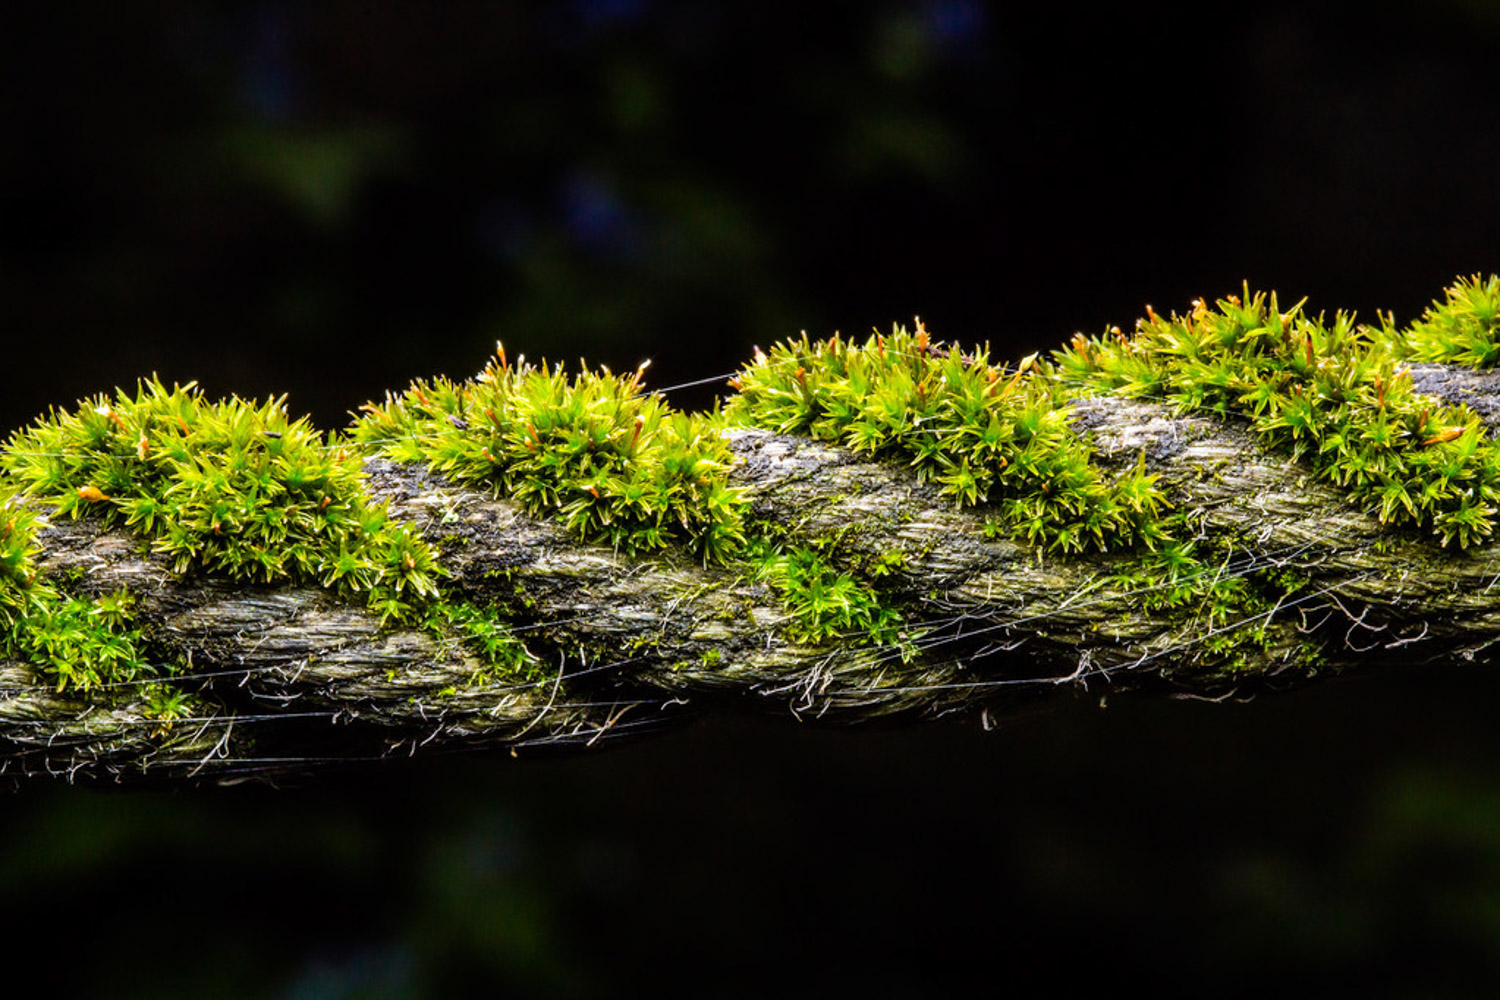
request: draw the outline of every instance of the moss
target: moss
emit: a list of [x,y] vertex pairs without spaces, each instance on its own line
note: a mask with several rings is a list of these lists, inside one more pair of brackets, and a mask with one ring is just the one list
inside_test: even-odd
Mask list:
[[[1188,530],[1182,515],[1175,515],[1163,523],[1163,531],[1172,538],[1158,548],[1118,560],[1110,582],[1115,589],[1134,595],[1136,607],[1145,613],[1187,614],[1193,631],[1204,638],[1193,651],[1184,651],[1183,662],[1175,666],[1176,672],[1233,676],[1251,659],[1248,654],[1271,654],[1274,641],[1266,627],[1278,608],[1307,586],[1306,576],[1280,567],[1255,567],[1252,559],[1229,539],[1207,540]],[[1295,659],[1305,667],[1322,651],[1317,641],[1310,638],[1296,652]],[[1263,662],[1263,655],[1257,655],[1253,662]]]
[[283,401],[205,400],[192,384],[169,389],[154,379],[139,383],[135,392],[96,397],[69,411],[56,411],[11,438],[0,457],[0,469],[17,490],[50,503],[59,517],[97,516],[105,525],[124,525],[139,531],[179,574],[195,571],[255,582],[317,582],[345,593],[362,595],[386,619],[411,620],[417,607],[435,598],[441,572],[434,551],[410,528],[394,521],[367,496],[358,451],[288,416]]
[[539,660],[514,633],[507,623],[509,616],[493,604],[483,607],[461,598],[440,602],[432,607],[424,624],[431,631],[440,636],[456,632],[478,653],[479,666],[469,681],[470,685],[486,685],[498,682],[537,681],[549,676]]
[[1500,362],[1500,276],[1492,275],[1486,278],[1476,275],[1460,279],[1446,291],[1443,302],[1434,301],[1421,318],[1402,334],[1391,330],[1388,338],[1402,355],[1419,361],[1448,363],[1478,368],[1491,368]]
[[379,405],[368,404],[353,430],[353,438],[368,450],[401,461],[423,462],[457,481],[492,485],[534,514],[558,517],[581,539],[605,543],[632,556],[680,543],[707,562],[728,560],[744,540],[741,527],[743,500],[726,482],[731,454],[710,418],[676,412],[660,397],[641,390],[641,370],[625,378],[603,369],[568,376],[562,368],[508,363],[502,347],[479,377],[462,384],[440,379],[420,381]]
[[[761,526],[747,533],[743,499],[726,481],[732,459],[715,415],[691,416],[674,412],[660,397],[642,391],[640,371],[623,378],[603,369],[569,376],[560,368],[508,363],[502,347],[478,378],[461,384],[442,379],[420,381],[381,404],[366,407],[353,432],[354,439],[374,452],[399,461],[419,461],[456,480],[493,486],[535,514],[557,517],[581,539],[607,544],[630,555],[681,544],[706,562],[734,562],[775,590],[793,619],[786,632],[793,641],[816,644],[852,634],[870,642],[894,642],[900,615],[850,569],[836,569],[825,556],[805,547],[780,545]],[[891,572],[900,559],[869,560],[877,576]]]
[[805,335],[761,353],[730,383],[738,390],[725,409],[727,418],[780,432],[806,434],[878,456],[901,458],[961,506],[989,505],[1012,535],[1063,553],[1129,548],[1154,542],[1154,524],[1165,502],[1152,477],[1140,467],[1112,480],[1095,464],[1088,442],[1072,428],[1067,397],[1027,359],[1012,372],[988,362],[988,347],[969,354],[935,345],[920,322],[914,334],[897,326],[889,336],[876,335],[860,343],[837,336],[814,344]]
[[1245,292],[1210,306],[1199,300],[1188,315],[1163,317],[1149,311],[1132,336],[1076,337],[1071,347],[1056,354],[1049,369],[1056,378],[1075,385],[1170,400],[1183,407],[1245,420],[1266,445],[1306,462],[1317,476],[1345,488],[1356,501],[1372,505],[1384,523],[1417,528],[1453,548],[1467,548],[1487,541],[1494,532],[1500,489],[1500,449],[1471,407],[1444,404],[1415,390],[1401,361],[1408,344],[1396,331],[1358,326],[1351,314],[1337,313],[1331,322],[1303,314],[1300,304],[1282,312],[1274,295]]
[[1009,371],[987,362],[987,348],[969,353],[933,344],[922,326],[854,343],[837,336],[815,344],[804,336],[761,353],[738,376],[727,416],[777,431],[807,434],[878,455],[900,457],[959,504],[985,508],[987,535],[1020,537],[1049,552],[1118,552],[1114,584],[1137,595],[1145,611],[1192,609],[1206,635],[1199,657],[1227,671],[1252,648],[1266,650],[1273,641],[1263,626],[1227,627],[1268,617],[1304,584],[1283,575],[1223,571],[1219,560],[1171,508],[1142,464],[1113,479],[1096,464],[1085,439],[1071,428],[1069,397],[1090,389],[1169,400],[1184,408],[1247,421],[1268,447],[1284,450],[1377,511],[1384,522],[1425,531],[1447,547],[1468,548],[1492,537],[1500,488],[1500,452],[1473,411],[1416,393],[1401,364],[1405,357],[1492,365],[1500,313],[1500,278],[1462,280],[1409,331],[1364,327],[1342,312],[1330,320],[1279,307],[1275,296],[1245,292],[1209,306],[1199,301],[1187,316],[1147,314],[1129,337],[1115,329],[1098,338],[1081,338],[1040,365],[1028,361]]
[[680,547],[705,562],[730,564],[772,587],[792,615],[786,634],[797,642],[857,641],[913,649],[894,585],[905,566],[902,552],[872,555],[833,538],[809,541],[748,518],[745,500],[727,481],[732,458],[721,432],[728,420],[814,437],[904,463],[956,504],[983,510],[987,533],[1019,539],[1054,557],[1105,556],[1111,588],[1138,594],[1142,609],[1193,615],[1203,635],[1199,664],[1230,674],[1278,641],[1264,622],[1308,581],[1287,570],[1222,571],[1235,556],[1234,540],[1207,538],[1175,510],[1144,463],[1107,470],[1072,421],[1072,396],[1108,390],[1245,422],[1268,448],[1280,449],[1393,524],[1462,550],[1491,540],[1500,503],[1500,451],[1474,411],[1417,393],[1403,365],[1412,360],[1491,366],[1500,361],[1500,277],[1461,279],[1410,328],[1360,325],[1348,314],[1317,318],[1250,289],[1179,316],[1147,312],[1129,336],[1115,329],[1011,368],[989,362],[987,348],[967,352],[933,342],[923,325],[865,339],[790,340],[761,353],[731,381],[737,390],[722,412],[683,415],[641,387],[641,375],[509,364],[502,349],[473,381],[426,380],[365,409],[348,438],[328,437],[287,416],[283,402],[209,401],[191,385],[168,388],[154,380],[56,412],[12,436],[0,456],[0,642],[61,689],[83,691],[138,682],[165,727],[190,710],[192,696],[166,683],[174,669],[154,661],[132,619],[128,595],[76,596],[67,577],[40,578],[34,564],[38,501],[62,518],[87,516],[132,529],[179,574],[204,573],[245,581],[315,583],[366,602],[384,618],[462,637],[483,664],[475,680],[535,679],[545,671],[505,624],[507,612],[450,591],[435,549],[369,499],[360,467],[365,453],[424,463],[458,481],[491,485],[535,514],[558,518],[575,536],[636,555]]
[[113,613],[111,607],[117,600],[115,595],[96,601],[64,596],[54,591],[38,590],[36,603],[22,625],[12,629],[8,640],[11,651],[52,679],[58,690],[88,691],[103,686],[129,683],[157,674],[157,667],[143,655],[140,631],[130,627],[128,615]]
[[37,519],[35,512],[23,505],[13,485],[0,477],[0,628],[8,632],[15,629],[39,609],[40,604],[56,592],[39,584],[34,558],[36,554],[35,532]]
[[792,617],[784,632],[795,642],[816,645],[835,640],[876,645],[904,646],[907,640],[900,611],[871,584],[854,573],[839,569],[820,549],[809,546],[781,543],[759,538],[747,560],[756,578],[770,584]]
[[[201,573],[248,581],[314,583],[365,601],[387,621],[414,623],[446,616],[474,640],[486,662],[511,665],[497,653],[500,623],[480,636],[462,608],[449,607],[438,588],[445,575],[434,551],[413,528],[395,521],[366,492],[359,449],[288,417],[283,401],[206,400],[192,384],[169,388],[154,379],[140,382],[134,392],[95,397],[70,410],[56,410],[10,438],[0,455],[0,646],[36,667],[62,690],[84,691],[134,684],[175,671],[146,657],[140,634],[130,627],[128,594],[87,599],[66,594],[67,579],[40,580],[33,564],[37,515],[25,498],[48,503],[57,517],[89,517],[137,531],[178,575]],[[177,695],[155,687],[159,715],[166,720],[178,715]]]
[[177,685],[159,682],[144,685],[139,693],[144,705],[143,715],[158,722],[152,734],[159,738],[170,734],[175,724],[184,720],[208,715],[213,711],[204,700]]

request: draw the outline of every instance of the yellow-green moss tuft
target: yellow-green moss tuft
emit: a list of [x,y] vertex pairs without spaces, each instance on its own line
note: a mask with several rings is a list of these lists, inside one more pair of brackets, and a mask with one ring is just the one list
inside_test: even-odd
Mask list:
[[681,544],[709,563],[728,559],[742,543],[742,499],[726,480],[731,458],[727,445],[709,418],[674,411],[660,396],[641,391],[641,371],[622,377],[603,369],[569,377],[561,367],[509,364],[501,348],[478,378],[463,384],[439,378],[417,382],[399,395],[388,395],[384,405],[368,404],[353,429],[354,439],[370,451],[399,461],[422,462],[458,481],[492,485],[534,514],[559,517],[580,539],[608,544],[629,555]]

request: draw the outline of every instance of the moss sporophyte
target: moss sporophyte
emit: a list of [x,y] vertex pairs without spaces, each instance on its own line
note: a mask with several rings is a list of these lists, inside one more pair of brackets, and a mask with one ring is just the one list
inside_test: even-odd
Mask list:
[[[29,663],[59,689],[82,692],[174,673],[135,624],[130,594],[80,596],[65,579],[37,572],[36,532],[40,517],[89,518],[132,529],[180,575],[205,574],[246,582],[316,584],[369,605],[386,623],[425,626],[471,643],[487,677],[532,677],[538,661],[510,632],[502,609],[478,606],[452,588],[435,547],[370,499],[362,466],[368,456],[423,463],[457,481],[493,488],[536,516],[555,518],[575,537],[632,556],[677,551],[767,583],[786,604],[791,642],[855,641],[900,645],[904,613],[887,586],[900,567],[876,574],[828,545],[755,520],[728,476],[734,460],[723,431],[734,423],[812,437],[902,463],[957,505],[983,510],[989,533],[1011,537],[1049,559],[1094,559],[1149,608],[1194,606],[1211,626],[1256,615],[1302,584],[1284,575],[1218,574],[1237,543],[1191,530],[1144,462],[1106,467],[1071,420],[1077,397],[1106,392],[1159,400],[1244,423],[1270,449],[1282,451],[1398,527],[1458,550],[1490,540],[1500,499],[1500,451],[1474,411],[1417,393],[1406,366],[1417,361],[1482,366],[1500,363],[1500,277],[1461,279],[1410,328],[1361,325],[1343,312],[1329,320],[1248,290],[1175,316],[1148,311],[1129,336],[1116,329],[1010,367],[990,362],[988,347],[967,351],[935,343],[922,325],[864,339],[789,340],[757,354],[730,382],[735,391],[721,411],[685,415],[642,387],[643,373],[510,364],[502,349],[472,381],[424,380],[365,408],[347,435],[326,435],[287,415],[283,401],[206,400],[193,385],[168,387],[153,379],[48,415],[10,437],[0,459],[0,637],[9,656]],[[154,689],[164,717],[181,710],[181,691],[160,683]]]

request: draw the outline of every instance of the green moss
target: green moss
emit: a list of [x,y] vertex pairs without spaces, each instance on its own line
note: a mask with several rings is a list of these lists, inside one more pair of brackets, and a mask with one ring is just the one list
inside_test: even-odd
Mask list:
[[462,384],[442,379],[419,381],[381,405],[368,404],[353,430],[354,439],[370,451],[399,461],[422,462],[458,481],[493,485],[534,514],[559,517],[581,539],[607,544],[629,555],[677,544],[684,545],[705,561],[724,561],[742,544],[742,497],[726,483],[731,454],[711,418],[674,412],[659,396],[641,392],[640,370],[625,378],[603,369],[568,377],[561,367],[509,364],[501,348],[478,378]]
[[852,573],[838,569],[823,553],[810,546],[781,544],[760,539],[747,558],[756,578],[772,586],[793,618],[784,631],[795,642],[815,645],[834,640],[875,645],[908,646],[902,615],[875,587]]
[[1300,304],[1282,312],[1274,296],[1246,291],[1243,297],[1232,296],[1211,307],[1199,301],[1188,315],[1163,317],[1149,311],[1131,336],[1076,337],[1071,347],[1057,353],[1047,369],[1054,378],[1067,384],[1173,401],[1182,407],[1245,420],[1267,446],[1285,451],[1378,512],[1382,522],[1413,527],[1438,538],[1443,545],[1464,548],[1485,542],[1494,532],[1500,488],[1500,449],[1471,408],[1447,405],[1415,391],[1401,360],[1405,343],[1392,331],[1359,326],[1351,315],[1340,313],[1330,322],[1303,314]]
[[417,607],[435,598],[441,570],[433,552],[410,527],[394,522],[367,495],[357,449],[326,439],[303,420],[289,419],[282,399],[253,404],[239,399],[208,401],[191,384],[168,389],[155,379],[139,383],[133,395],[122,391],[83,402],[76,410],[54,412],[11,438],[0,457],[0,469],[16,489],[53,505],[57,515],[77,518],[86,514],[139,531],[179,574],[196,571],[255,582],[317,582],[345,593],[362,595],[386,619],[410,620]]
[[[500,655],[504,625],[496,621],[482,631],[462,608],[449,608],[438,589],[445,572],[414,528],[394,521],[367,495],[359,450],[288,417],[282,401],[206,400],[192,385],[169,388],[151,379],[135,389],[85,401],[73,410],[57,410],[11,437],[0,456],[0,643],[5,652],[35,666],[61,690],[90,691],[139,683],[174,671],[144,654],[141,634],[130,626],[127,594],[91,600],[66,594],[67,581],[40,579],[33,564],[36,515],[23,496],[52,505],[54,516],[89,517],[136,530],[179,574],[200,573],[247,581],[315,583],[364,600],[387,621],[415,622],[445,615],[475,642],[486,663],[509,668],[525,658],[511,649]],[[152,703],[163,720],[179,716],[181,693],[156,684]]]
[[[1231,676],[1248,660],[1248,654],[1270,652],[1270,640],[1266,627],[1276,610],[1306,586],[1306,577],[1283,569],[1257,566],[1251,554],[1236,548],[1230,539],[1196,540],[1181,515],[1174,515],[1163,524],[1163,532],[1172,538],[1155,549],[1118,560],[1111,582],[1115,588],[1133,594],[1137,607],[1143,612],[1189,613],[1196,633],[1204,637],[1195,649],[1187,650],[1174,669]],[[1321,655],[1316,641],[1309,639],[1299,653],[1305,667],[1309,655]]]
[[1011,534],[1060,553],[1098,551],[1155,544],[1155,523],[1165,503],[1153,477],[1140,468],[1112,480],[1094,463],[1088,442],[1073,430],[1067,396],[1026,361],[1014,373],[987,362],[987,348],[970,355],[934,346],[920,323],[913,334],[902,328],[857,343],[838,336],[814,344],[804,335],[761,354],[733,380],[737,392],[725,409],[726,418],[781,432],[806,434],[878,456],[899,457],[961,506],[989,505]]
[[1203,559],[1199,542],[1174,540],[1155,550],[1123,562],[1116,573],[1114,583],[1120,588],[1138,593],[1140,606],[1148,611],[1187,607],[1194,608],[1208,629],[1224,624],[1256,604],[1246,575],[1224,571],[1231,556],[1216,560]]
[[37,571],[34,565],[36,514],[21,503],[13,485],[0,477],[0,630],[8,631],[17,627],[37,610],[46,590],[38,586]]
[[12,629],[10,646],[16,654],[54,679],[58,690],[72,689],[87,691],[106,684],[128,683],[156,673],[156,669],[142,654],[140,632],[128,626],[128,616],[113,613],[116,596],[95,601],[66,597],[53,592],[41,594],[23,627]]
[[[1195,671],[1228,672],[1269,643],[1265,629],[1237,624],[1268,618],[1289,592],[1281,583],[1254,572],[1226,572],[1234,554],[1202,539],[1168,503],[1142,461],[1122,474],[1110,474],[1096,462],[1087,441],[1071,427],[1071,403],[1083,374],[1102,387],[1099,369],[1023,363],[1013,370],[989,364],[985,348],[971,353],[934,345],[920,324],[914,334],[901,329],[856,344],[837,337],[815,343],[805,337],[775,346],[736,376],[737,393],[725,409],[727,418],[782,432],[807,434],[881,456],[901,458],[958,504],[983,509],[987,535],[1016,537],[1056,554],[1109,553],[1113,588],[1131,593],[1143,611],[1189,612],[1206,638],[1187,656]],[[798,620],[788,633],[807,642],[854,636],[878,644],[906,642],[900,612],[879,593],[878,580],[902,568],[899,552],[877,561],[840,558],[836,538],[816,549],[782,541],[762,553],[761,578],[770,580]],[[1141,376],[1163,381],[1163,370],[1143,364]],[[1152,380],[1138,390],[1144,395],[1159,385]]]
[[1409,359],[1487,366],[1500,362],[1500,277],[1461,279],[1408,330],[1363,326],[1341,312],[1328,321],[1250,291],[1164,318],[1149,310],[1129,337],[1116,330],[1010,369],[931,341],[923,326],[861,341],[798,338],[761,353],[732,381],[738,390],[722,413],[683,415],[641,388],[641,375],[508,364],[502,350],[472,382],[422,381],[364,412],[348,439],[325,436],[287,415],[282,402],[206,401],[192,385],[169,388],[154,380],[56,412],[12,436],[0,454],[0,644],[66,691],[139,683],[164,727],[192,710],[192,696],[168,683],[173,669],[149,657],[125,595],[78,597],[65,577],[41,578],[34,563],[38,500],[63,517],[88,516],[133,529],[180,574],[201,573],[248,581],[315,583],[366,601],[383,617],[462,637],[483,664],[475,680],[538,679],[546,672],[505,623],[506,611],[447,592],[435,550],[368,497],[361,467],[363,453],[420,462],[459,481],[491,485],[535,514],[557,517],[578,537],[636,555],[679,545],[706,562],[730,563],[772,587],[792,615],[785,633],[796,642],[858,641],[913,651],[912,630],[886,588],[905,569],[902,552],[872,555],[828,538],[810,543],[747,517],[745,499],[727,483],[731,456],[721,433],[726,420],[807,435],[903,462],[959,505],[981,508],[988,533],[1012,536],[1056,555],[1104,554],[1112,587],[1136,593],[1145,611],[1192,611],[1205,635],[1198,661],[1230,674],[1273,641],[1264,624],[1307,580],[1277,569],[1225,572],[1234,557],[1233,540],[1205,538],[1173,510],[1143,461],[1121,473],[1104,469],[1071,422],[1070,398],[1085,391],[1115,391],[1243,421],[1271,448],[1281,449],[1395,524],[1463,549],[1491,539],[1500,502],[1500,450],[1473,411],[1418,394],[1403,366]]
[[1494,367],[1500,360],[1500,301],[1500,276],[1492,275],[1485,279],[1475,276],[1459,279],[1446,291],[1444,301],[1434,303],[1407,332],[1390,337],[1404,356],[1423,362],[1442,362],[1480,368]]
[[144,714],[158,723],[152,734],[159,737],[168,735],[175,724],[184,720],[211,715],[214,710],[202,699],[178,686],[168,683],[150,683],[140,687],[140,697],[145,703]]
[[466,600],[453,600],[433,606],[426,623],[429,629],[440,635],[457,630],[479,654],[480,667],[470,679],[470,685],[492,684],[497,682],[538,681],[550,676],[538,659],[514,633],[506,623],[508,616],[499,608],[493,605],[482,607]]
[[40,577],[34,564],[37,514],[22,504],[13,483],[0,479],[0,652],[32,664],[59,690],[91,690],[105,684],[128,682],[156,674],[156,669],[141,650],[141,633],[132,627],[130,594],[110,594],[94,600],[67,596],[52,583]]

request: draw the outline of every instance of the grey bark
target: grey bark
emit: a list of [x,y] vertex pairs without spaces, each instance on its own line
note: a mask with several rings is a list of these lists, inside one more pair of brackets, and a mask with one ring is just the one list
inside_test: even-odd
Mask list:
[[[767,585],[672,552],[638,560],[575,541],[556,524],[528,516],[501,497],[453,484],[418,467],[368,462],[370,490],[440,547],[456,588],[506,608],[519,635],[556,666],[545,680],[516,684],[472,681],[480,665],[462,642],[421,631],[383,628],[366,608],[315,588],[246,586],[175,576],[135,537],[86,520],[54,522],[41,533],[43,572],[75,575],[84,594],[131,589],[151,640],[210,708],[164,729],[130,687],[80,697],[57,694],[26,663],[0,663],[0,770],[11,775],[228,780],[445,747],[589,746],[717,707],[750,703],[822,720],[996,710],[1043,693],[1156,691],[1214,698],[1283,687],[1378,661],[1487,656],[1500,633],[1500,547],[1454,553],[1415,535],[1395,532],[1284,456],[1263,452],[1242,427],[1146,402],[1090,397],[1076,402],[1075,425],[1091,436],[1101,460],[1121,468],[1144,461],[1203,536],[1231,544],[1221,572],[1270,567],[1301,574],[1310,582],[1284,605],[1245,621],[1206,624],[1199,608],[1146,611],[1144,598],[1114,581],[1121,557],[1058,558],[1009,540],[985,538],[983,511],[960,511],[897,462],[879,461],[812,440],[746,429],[733,432],[734,479],[752,500],[754,515],[804,539],[835,539],[843,559],[900,551],[901,569],[879,585],[902,606],[915,654],[848,641],[810,647],[787,640],[787,610]],[[1475,404],[1487,421],[1500,415],[1494,377],[1432,367],[1414,373],[1422,390]],[[1266,631],[1233,670],[1204,667],[1212,640],[1246,627]]]

